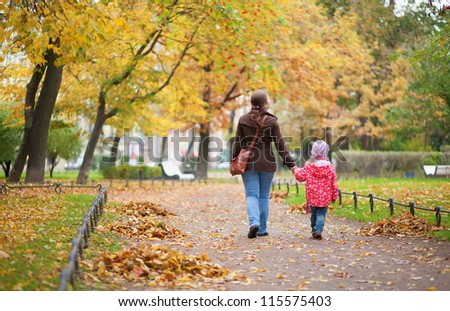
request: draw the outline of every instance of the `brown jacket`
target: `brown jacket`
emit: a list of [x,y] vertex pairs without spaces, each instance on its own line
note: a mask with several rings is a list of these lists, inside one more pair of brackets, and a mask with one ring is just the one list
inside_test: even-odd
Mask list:
[[[261,111],[261,117],[268,115],[259,133],[259,137],[256,141],[252,154],[249,159],[247,166],[247,170],[251,170],[254,162],[254,170],[260,172],[272,172],[276,171],[276,162],[275,155],[271,147],[271,142],[274,142],[277,149],[282,159],[284,164],[290,168],[295,165],[286,147],[277,121],[277,117],[266,111]],[[232,154],[232,158],[237,157],[241,149],[249,147],[256,132],[256,131],[250,114],[244,114],[239,120],[233,144]]]

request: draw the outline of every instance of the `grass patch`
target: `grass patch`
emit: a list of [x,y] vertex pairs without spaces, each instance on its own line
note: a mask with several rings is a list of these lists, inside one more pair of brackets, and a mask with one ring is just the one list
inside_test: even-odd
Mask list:
[[[83,194],[79,189],[77,194],[56,194],[53,190],[43,189],[24,189],[20,191],[13,191],[4,196],[0,196],[0,228],[2,235],[0,242],[0,290],[18,290],[35,291],[58,290],[61,270],[66,267],[73,240],[77,234],[77,229],[81,226],[84,216],[97,195],[97,191],[87,190]],[[119,250],[117,243],[113,243],[114,239],[107,234],[103,236],[91,235],[90,241],[90,247],[97,244],[101,246],[106,245],[111,250]],[[111,216],[104,214],[100,221]]]
[[[370,179],[356,179],[342,180],[338,181],[339,187],[343,192],[356,192],[363,195],[373,194],[377,197],[386,199],[393,198],[395,202],[407,204],[414,202],[416,206],[424,207],[433,209],[438,206],[445,210],[450,210],[450,183],[445,179],[381,179],[374,178]],[[375,222],[385,218],[391,218],[388,202],[374,200],[374,211],[370,212],[370,207],[369,198],[358,197],[358,201],[357,208],[354,207],[353,195],[342,195],[342,206],[337,203],[332,204],[332,213],[334,215],[364,222]],[[441,230],[432,232],[431,235],[437,238],[442,239],[450,240],[450,214],[442,213]],[[290,191],[291,195],[285,200],[288,204],[296,204],[305,202],[305,190],[303,185],[299,188],[299,193],[297,196],[295,187],[291,187]],[[431,224],[436,224],[435,212],[416,210],[414,216],[426,219]],[[406,212],[409,212],[409,208],[396,205],[394,207],[394,215],[399,215]]]
[[37,195],[35,190],[27,190],[11,193],[0,198],[1,212],[0,210],[2,236],[0,247],[2,254],[0,261],[0,290],[56,290],[59,285],[59,279],[62,266],[66,263],[71,246],[71,241],[76,235],[77,229],[80,225],[84,215],[95,198],[95,195],[85,194],[73,195],[52,193],[52,191],[41,190]]

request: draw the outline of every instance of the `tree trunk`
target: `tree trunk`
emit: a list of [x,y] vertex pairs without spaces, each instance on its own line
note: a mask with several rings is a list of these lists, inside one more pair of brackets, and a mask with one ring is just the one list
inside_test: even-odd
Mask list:
[[206,178],[207,177],[208,165],[209,147],[210,135],[210,124],[209,122],[207,123],[201,123],[200,126],[200,134],[199,157],[199,161],[196,172],[196,177],[202,178]]
[[49,171],[50,178],[53,178],[53,173],[54,167],[57,165],[53,165],[51,162],[50,166]]
[[372,149],[372,140],[370,136],[364,134],[364,135],[361,136],[361,146],[362,150],[369,151],[373,150]]
[[332,160],[332,150],[331,146],[333,145],[332,136],[333,136],[332,127],[326,127],[324,133],[325,138],[325,142],[330,146],[329,151],[327,156],[330,161]]
[[102,128],[106,120],[104,111],[105,111],[105,103],[100,103],[97,113],[96,120],[87,145],[84,155],[82,165],[81,165],[77,179],[77,183],[85,184],[88,179],[93,157],[97,143],[102,131]]
[[47,67],[37,65],[34,71],[29,83],[27,84],[27,88],[24,111],[25,122],[24,133],[20,147],[16,158],[13,166],[8,177],[8,182],[19,182],[29,154],[29,148],[31,141],[32,126],[35,107],[35,102],[36,96],[40,82]]
[[377,151],[381,150],[381,139],[377,137],[374,137],[373,140],[373,149]]
[[162,137],[161,150],[160,159],[159,157],[159,162],[167,161],[168,159],[168,138],[169,137],[166,136]]
[[31,140],[25,182],[32,183],[44,183],[45,165],[48,133],[50,125],[51,118],[58,94],[62,78],[63,66],[56,66],[55,63],[58,57],[51,49],[46,55],[47,67],[45,78],[43,84],[38,100],[34,114],[32,127]]
[[230,124],[228,129],[228,133],[229,135],[226,148],[227,148],[226,159],[226,160],[230,162],[232,157],[232,152],[233,138],[234,124],[234,120],[236,113],[235,109],[230,112]]
[[95,123],[88,143],[86,147],[85,153],[83,159],[82,165],[81,165],[77,179],[77,183],[84,184],[86,183],[88,179],[93,157],[99,139],[102,131],[103,126],[107,119],[117,114],[116,108],[105,114],[105,109],[106,105],[104,95],[103,93],[100,93],[99,101],[100,103],[98,109]]
[[[209,139],[210,129],[210,122],[200,123],[200,132],[199,155],[199,159],[196,171],[196,177],[203,178],[207,178],[208,165],[209,143],[210,137]],[[207,84],[206,88],[202,96],[202,99],[209,107],[211,98],[211,88],[210,84]],[[211,71],[209,64],[203,68],[207,73]]]
[[119,147],[121,137],[117,136],[114,136],[113,139],[113,143],[111,147],[111,153],[108,164],[114,166],[119,158],[119,152],[120,154]]
[[58,165],[59,161],[58,156],[57,154],[53,154],[49,156],[48,159],[49,168],[50,178],[53,178],[53,174],[54,168]]
[[8,178],[10,170],[11,162],[12,161],[2,161],[1,164],[5,174],[5,178]]
[[98,142],[99,137],[100,137],[105,120],[104,121],[104,116],[97,115],[96,121],[86,148],[82,164],[80,168],[79,173],[77,179],[77,183],[85,184],[88,180],[90,168],[92,163],[93,156]]

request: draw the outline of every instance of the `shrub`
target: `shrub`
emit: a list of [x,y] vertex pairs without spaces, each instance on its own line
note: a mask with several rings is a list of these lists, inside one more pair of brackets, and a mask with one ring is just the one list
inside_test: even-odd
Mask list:
[[139,179],[141,178],[144,179],[158,178],[162,177],[162,172],[161,167],[157,166],[153,167],[145,166],[147,165],[132,166],[128,164],[121,164],[117,166],[104,166],[101,170],[102,173],[105,179]]

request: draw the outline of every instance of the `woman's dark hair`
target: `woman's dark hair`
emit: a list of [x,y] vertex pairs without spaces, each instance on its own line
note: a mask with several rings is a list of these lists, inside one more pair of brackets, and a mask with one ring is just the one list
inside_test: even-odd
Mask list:
[[253,121],[253,123],[256,128],[260,128],[261,126],[261,111],[265,110],[268,103],[268,95],[265,91],[261,90],[258,90],[252,94],[250,101],[252,106],[251,110],[250,115]]

